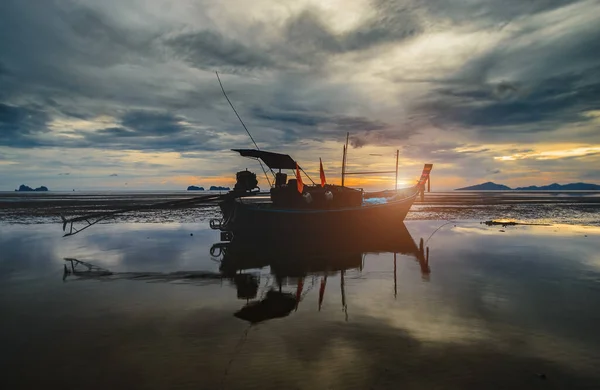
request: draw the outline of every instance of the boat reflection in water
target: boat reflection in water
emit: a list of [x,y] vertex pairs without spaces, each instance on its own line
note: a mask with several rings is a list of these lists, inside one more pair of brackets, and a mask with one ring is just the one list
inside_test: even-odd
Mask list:
[[[230,242],[224,242],[213,245],[210,253],[221,262],[220,269],[222,276],[235,280],[239,291],[252,291],[250,299],[256,299],[259,281],[248,276],[251,270],[269,267],[270,273],[276,281],[276,288],[271,288],[264,297],[249,303],[235,314],[238,317],[254,323],[287,315],[296,308],[305,294],[304,289],[305,279],[310,276],[320,278],[319,287],[319,311],[322,304],[328,278],[339,273],[343,308],[346,309],[345,284],[345,272],[351,269],[362,270],[364,255],[368,253],[394,253],[394,290],[397,294],[396,278],[397,262],[397,254],[411,255],[419,262],[423,279],[428,280],[430,272],[428,261],[428,249],[423,248],[423,239],[417,246],[403,222],[400,222],[394,226],[383,229],[370,229],[359,232],[355,229],[339,230],[323,239],[315,240],[313,235],[310,242],[306,242],[301,238],[291,234],[275,239],[250,233],[235,235]],[[281,286],[295,283],[296,287],[295,293],[283,292]]]
[[[383,228],[373,228],[360,232],[355,229],[339,230],[317,241],[311,236],[311,242],[305,242],[301,236],[287,235],[275,239],[271,236],[252,233],[237,234],[228,241],[216,243],[210,248],[211,257],[219,263],[219,272],[201,271],[179,271],[170,273],[150,272],[114,272],[74,259],[64,259],[71,264],[64,267],[64,278],[115,280],[121,279],[160,282],[184,282],[198,285],[219,284],[225,279],[231,281],[237,290],[237,298],[246,300],[246,305],[234,314],[237,318],[254,323],[287,316],[296,309],[311,288],[319,286],[318,308],[321,309],[329,277],[340,275],[341,301],[345,313],[347,308],[345,289],[346,272],[350,270],[362,271],[364,264],[364,255],[368,253],[394,253],[394,294],[397,294],[396,278],[398,254],[413,256],[420,264],[422,280],[429,281],[429,248],[424,248],[423,238],[417,246],[403,222],[394,225]],[[268,280],[261,289],[261,278],[267,269]],[[305,280],[310,277],[313,282],[305,289]],[[284,291],[284,287],[295,286],[295,291]]]

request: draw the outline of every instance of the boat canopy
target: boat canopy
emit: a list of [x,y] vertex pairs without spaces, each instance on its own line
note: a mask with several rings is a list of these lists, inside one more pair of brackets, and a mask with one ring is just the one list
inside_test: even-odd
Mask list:
[[251,158],[260,159],[271,169],[296,169],[296,162],[290,156],[286,154],[282,154],[271,152],[252,149],[232,149],[232,151],[238,152],[241,156]]

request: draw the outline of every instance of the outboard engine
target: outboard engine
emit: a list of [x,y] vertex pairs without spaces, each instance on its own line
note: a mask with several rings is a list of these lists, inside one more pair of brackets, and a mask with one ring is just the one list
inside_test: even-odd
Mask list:
[[255,173],[246,170],[242,171],[236,173],[236,183],[234,187],[234,192],[248,192],[258,187],[258,182]]

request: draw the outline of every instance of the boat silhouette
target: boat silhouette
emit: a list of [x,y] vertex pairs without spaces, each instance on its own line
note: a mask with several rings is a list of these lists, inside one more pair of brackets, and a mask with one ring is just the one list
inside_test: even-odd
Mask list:
[[[227,280],[236,290],[238,299],[245,300],[246,304],[234,313],[235,317],[253,323],[284,317],[296,310],[308,291],[303,288],[309,278],[313,281],[309,288],[319,286],[318,307],[320,311],[329,278],[339,275],[343,309],[347,314],[347,305],[345,293],[345,273],[352,270],[362,271],[366,253],[394,253],[394,294],[397,294],[396,277],[397,254],[411,256],[420,264],[422,279],[427,281],[430,273],[429,262],[429,249],[423,247],[423,239],[418,246],[403,223],[398,223],[394,229],[371,229],[360,233],[353,229],[346,232],[338,230],[335,234],[307,243],[298,237],[288,236],[275,239],[255,234],[237,234],[230,241],[215,243],[210,249],[211,258],[219,263],[219,272],[199,270],[195,271],[157,272],[115,272],[75,258],[65,258],[63,281],[100,280],[104,281],[131,280],[150,282],[181,283],[197,285],[220,284]],[[265,285],[261,293],[261,278],[266,276],[275,282],[270,286]],[[283,291],[291,286],[295,286],[295,291]]]
[[[342,226],[358,230],[375,225],[402,222],[417,196],[424,193],[425,187],[429,180],[432,164],[425,164],[420,178],[415,185],[407,188],[369,193],[357,188],[352,188],[344,185],[344,176],[352,173],[342,172],[342,185],[327,184],[323,178],[321,184],[304,185],[302,181],[299,164],[288,155],[253,149],[233,149],[242,156],[261,161],[270,170],[274,178],[268,196],[255,197],[258,182],[254,173],[246,170],[237,173],[235,189],[230,192],[219,202],[222,218],[211,221],[211,227],[223,231],[244,232],[260,230],[271,232],[303,229],[305,234],[334,230]],[[286,174],[281,170],[296,170],[295,178],[288,180]],[[386,172],[353,172],[357,174],[390,173]],[[344,147],[344,164],[348,150]],[[269,177],[265,171],[268,182],[271,184]]]

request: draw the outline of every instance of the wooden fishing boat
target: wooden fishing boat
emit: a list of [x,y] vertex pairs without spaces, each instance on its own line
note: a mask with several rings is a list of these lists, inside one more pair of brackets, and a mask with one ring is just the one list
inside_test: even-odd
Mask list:
[[[362,190],[338,185],[326,184],[322,178],[321,184],[304,185],[300,175],[301,167],[288,155],[252,149],[233,149],[242,156],[259,160],[271,170],[275,178],[268,198],[252,196],[257,188],[256,174],[248,171],[238,172],[235,189],[219,204],[223,216],[222,220],[212,221],[211,227],[225,231],[237,232],[242,231],[301,230],[317,232],[332,231],[342,226],[352,226],[360,228],[377,225],[390,225],[404,220],[416,197],[423,193],[433,164],[426,164],[418,182],[412,187],[370,194]],[[287,180],[287,175],[281,170],[297,170],[293,179]]]

